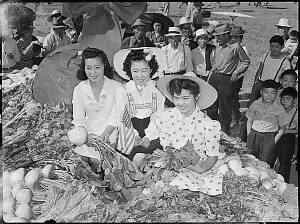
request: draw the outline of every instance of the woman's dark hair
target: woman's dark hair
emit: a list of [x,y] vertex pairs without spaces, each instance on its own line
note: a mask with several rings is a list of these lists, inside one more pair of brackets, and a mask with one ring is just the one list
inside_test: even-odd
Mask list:
[[286,69],[288,70],[284,70],[281,74],[279,78],[280,80],[283,79],[284,76],[287,75],[291,75],[295,77],[295,79],[296,81],[298,76],[297,73],[292,69]]
[[163,22],[158,18],[156,18],[152,21],[151,26],[151,27],[154,31],[153,25],[154,26],[155,23],[160,23],[161,25],[161,32],[163,30],[164,26]]
[[170,94],[174,96],[174,92],[175,93],[179,95],[180,95],[182,91],[182,89],[189,90],[194,97],[196,98],[200,92],[200,88],[198,84],[194,81],[187,79],[179,79],[175,78],[170,81],[168,86],[168,90],[170,93]]
[[154,54],[148,62],[145,58],[150,54],[145,52],[144,53],[143,49],[139,49],[137,50],[131,50],[131,51],[126,57],[123,63],[123,71],[125,71],[127,76],[132,80],[131,67],[131,65],[133,61],[146,61],[148,64],[151,70],[150,75],[150,79],[156,73],[159,67],[159,66],[156,59]]
[[102,62],[104,65],[104,75],[108,78],[112,79],[113,76],[112,71],[110,64],[106,55],[103,51],[96,48],[93,48],[89,47],[85,49],[84,49],[81,55],[81,59],[82,58],[80,66],[77,72],[77,78],[80,80],[87,80],[88,78],[85,72],[85,60],[90,58],[94,58],[98,57],[101,58]]
[[269,43],[270,41],[270,44],[274,42],[278,43],[282,46],[284,46],[284,41],[283,37],[282,37],[279,35],[275,35],[271,37]]

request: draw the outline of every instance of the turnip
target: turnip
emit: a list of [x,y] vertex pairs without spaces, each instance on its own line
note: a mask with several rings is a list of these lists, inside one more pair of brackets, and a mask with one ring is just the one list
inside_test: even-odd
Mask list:
[[20,204],[17,208],[15,213],[17,217],[26,219],[30,219],[32,216],[33,215],[31,207],[27,204]]
[[18,169],[12,173],[11,178],[11,183],[13,184],[17,184],[15,183],[22,181],[20,182],[24,181],[25,171],[25,169],[24,168],[20,168]]
[[38,184],[39,178],[40,178],[42,174],[39,170],[35,169],[31,169],[33,170],[29,171],[25,177],[25,182],[27,187],[31,189],[32,189]]
[[31,190],[29,189],[20,189],[20,190],[16,195],[16,199],[19,204],[29,204],[31,201],[33,195]]
[[77,145],[82,145],[86,143],[88,138],[88,136],[87,132],[85,128],[81,126],[77,127],[76,127],[70,130],[67,135],[71,143]]

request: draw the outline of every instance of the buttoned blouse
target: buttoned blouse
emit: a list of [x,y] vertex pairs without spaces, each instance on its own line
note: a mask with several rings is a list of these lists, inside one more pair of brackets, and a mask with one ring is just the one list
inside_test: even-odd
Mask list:
[[175,108],[171,108],[157,115],[155,119],[151,120],[149,126],[145,131],[146,137],[151,140],[155,139],[159,137],[162,147],[171,146],[178,149],[186,144],[189,139],[194,145],[195,149],[201,158],[201,159],[205,159],[209,156],[218,156],[219,154],[220,125],[221,124],[217,121],[212,120],[207,116],[197,107],[191,115],[185,118],[176,107]]
[[122,84],[106,77],[100,94],[99,101],[96,101],[89,80],[82,81],[74,88],[73,97],[73,124],[76,126],[85,126],[88,132],[88,133],[101,134],[104,130],[112,110],[115,103],[115,94],[118,87]]
[[252,119],[253,123],[252,128],[257,131],[260,132],[275,132],[279,130],[279,127],[284,127],[288,122],[286,113],[283,107],[280,105],[275,101],[267,108],[265,108],[265,107],[261,97],[259,99],[253,102],[248,109],[246,113],[246,117]]
[[188,46],[185,45],[181,43],[179,43],[177,49],[172,48],[170,44],[167,45],[161,48],[165,54],[167,63],[166,70],[167,73],[175,73],[184,70],[186,70],[186,72],[189,72],[193,70],[192,64],[192,60],[191,51]]

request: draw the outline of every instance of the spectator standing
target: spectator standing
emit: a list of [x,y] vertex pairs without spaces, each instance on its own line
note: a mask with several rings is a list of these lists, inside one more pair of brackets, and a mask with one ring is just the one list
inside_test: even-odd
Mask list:
[[280,165],[278,173],[283,176],[286,183],[290,183],[290,179],[291,163],[295,150],[295,146],[296,134],[298,134],[298,107],[296,106],[297,92],[293,87],[287,87],[281,92],[280,97],[281,105],[283,106],[288,118],[288,124],[285,129],[283,135],[279,140],[275,146],[273,157],[271,161],[271,167],[273,167],[278,156]]
[[[245,73],[242,74],[239,79],[232,83],[233,85],[233,119],[231,125],[232,126],[239,124],[239,121],[242,116],[240,110],[239,97],[239,93],[243,83],[244,78],[243,74],[244,76]],[[249,54],[247,49],[245,45],[242,44],[243,36],[245,32],[240,25],[236,27],[233,27],[230,33],[231,39],[230,43],[235,44],[233,43],[237,43],[240,44],[245,52],[248,56],[249,58]]]
[[163,2],[163,5],[162,14],[168,17],[169,17],[170,3],[171,2]]
[[192,24],[187,17],[182,17],[179,22],[179,27],[182,33],[181,42],[182,42],[190,48],[190,50],[191,50],[195,49],[198,45],[197,42],[194,41],[192,27],[191,29],[191,24]]
[[202,28],[203,16],[202,8],[203,4],[202,2],[194,2],[194,8],[191,12],[190,21],[194,27],[195,31]]
[[163,33],[162,32],[163,28],[163,24],[161,20],[157,18],[155,19],[154,19],[152,23],[153,31],[150,31],[146,33],[146,37],[151,41],[158,47],[161,47],[166,45],[167,44],[167,40]]
[[63,21],[66,18],[61,16],[62,17],[53,17],[51,31],[45,38],[43,44],[43,48],[44,52],[43,52],[45,56],[52,52],[58,48],[62,46],[65,46],[71,44],[71,40],[70,39],[65,33],[67,26]]
[[287,56],[287,57],[291,63],[293,69],[296,70],[297,70],[298,60],[298,46],[299,32],[295,30],[291,30],[289,34],[289,38],[285,43],[284,47],[282,50],[283,54]]
[[278,89],[280,85],[276,81],[272,80],[264,80],[262,86],[261,93],[262,97],[252,103],[246,113],[247,121],[247,147],[251,152],[255,156],[260,160],[267,162],[270,166],[274,164],[273,159],[274,150],[275,145],[283,135],[285,124],[286,126],[288,122],[286,113],[283,107],[276,102],[276,97]]
[[210,117],[215,120],[219,118],[221,124],[221,128],[224,134],[230,135],[230,124],[232,119],[231,116],[233,104],[232,105],[233,95],[233,83],[239,79],[243,73],[247,71],[250,63],[250,59],[243,49],[239,43],[230,44],[230,26],[227,22],[227,24],[218,24],[215,28],[213,35],[215,36],[219,46],[216,47],[215,59],[213,65],[212,74],[208,82],[217,90],[218,94],[218,99],[211,107],[207,109],[207,112]]
[[131,27],[133,31],[134,35],[126,38],[122,41],[121,48],[122,49],[130,48],[145,47],[155,47],[155,46],[151,40],[145,36],[145,28],[146,24],[140,19],[137,19]]
[[279,35],[283,37],[284,41],[287,41],[289,37],[289,32],[292,27],[290,24],[290,20],[286,18],[283,18],[279,19],[279,23],[274,25],[277,26],[279,34]]
[[17,69],[21,69],[25,67],[31,68],[34,64],[40,64],[37,60],[38,57],[41,52],[41,46],[42,44],[36,37],[32,35],[34,27],[31,25],[23,25],[17,29],[18,38],[17,43],[17,45],[21,55],[20,60],[17,64]]
[[[280,95],[283,90],[288,87],[291,87],[296,88],[297,82],[297,74],[294,70],[290,69],[287,69],[289,70],[285,70],[282,74],[281,72],[280,79],[279,77],[280,83],[282,88],[278,90],[277,99],[278,104],[280,104]],[[296,101],[295,105],[297,106],[298,105],[297,100]]]
[[17,62],[20,60],[20,56],[19,49],[18,49],[16,41],[8,34],[4,35],[5,34],[1,34],[2,46],[2,62],[1,64],[2,72],[8,72],[12,71]]
[[192,51],[192,56],[193,70],[196,75],[206,81],[207,81],[209,76],[210,76],[215,52],[215,46],[210,44],[208,44],[209,38],[207,31],[203,29],[200,29],[196,31],[196,35],[195,39],[198,43],[198,47],[193,50]]

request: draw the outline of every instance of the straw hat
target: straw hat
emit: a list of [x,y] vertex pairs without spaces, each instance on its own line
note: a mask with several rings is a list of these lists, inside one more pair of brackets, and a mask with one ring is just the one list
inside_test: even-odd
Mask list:
[[224,24],[220,23],[222,24],[219,24],[215,27],[213,35],[216,36],[223,34],[231,32],[230,31],[230,25],[228,23]]
[[47,21],[50,22],[52,22],[52,20],[54,16],[57,17],[61,16],[61,11],[57,9],[55,10],[53,10],[50,16],[47,17]]
[[166,59],[165,55],[161,49],[160,48],[152,47],[139,47],[141,48],[136,48],[122,49],[120,50],[114,55],[113,62],[115,70],[121,77],[127,80],[131,80],[130,79],[126,74],[126,73],[123,69],[123,64],[128,54],[133,50],[137,50],[142,49],[145,53],[149,53],[151,55],[155,55],[155,58],[158,64],[158,69],[156,73],[152,76],[152,79],[163,75],[163,71],[165,70],[166,64]]
[[286,18],[283,18],[279,19],[279,20],[278,24],[275,24],[275,26],[285,27],[292,28],[292,26],[290,24],[290,20]]
[[65,18],[61,16],[59,17],[53,17],[52,24],[52,28],[66,28],[67,26],[63,21]]
[[146,25],[141,19],[137,19],[131,27],[132,28],[134,28],[136,26],[146,26]]
[[165,36],[181,36],[182,35],[181,31],[179,27],[169,27],[167,35],[166,33]]
[[190,22],[190,20],[186,17],[181,17],[179,21],[179,28],[181,25],[188,24],[192,24],[192,22]]
[[198,40],[200,36],[205,35],[206,35],[208,39],[210,36],[207,31],[208,30],[202,29],[198,29],[197,31],[196,29],[195,40],[196,42]]
[[170,81],[176,78],[181,79],[187,79],[191,80],[195,82],[199,85],[200,89],[200,92],[199,97],[196,104],[201,109],[205,109],[212,105],[216,100],[217,98],[217,92],[215,88],[202,79],[198,77],[193,72],[189,72],[183,75],[166,75],[160,78],[157,83],[157,87],[165,97],[167,97],[172,103],[173,101],[173,97],[168,90],[169,84]]
[[245,29],[244,31],[241,26],[235,26],[237,27],[233,27],[230,33],[230,36],[241,36],[245,33]]

